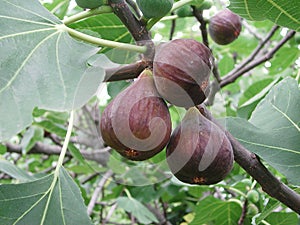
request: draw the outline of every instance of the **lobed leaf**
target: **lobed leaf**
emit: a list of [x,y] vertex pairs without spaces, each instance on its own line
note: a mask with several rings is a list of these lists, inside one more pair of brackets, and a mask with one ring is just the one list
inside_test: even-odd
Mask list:
[[238,14],[242,17],[250,20],[254,20],[258,21],[267,19],[279,25],[298,31],[300,31],[300,1],[296,0],[288,0],[290,1],[282,0],[251,0],[247,1],[243,0],[230,0],[230,4],[229,8],[234,12]]
[[63,224],[61,225],[74,224],[92,224],[87,214],[79,189],[74,182],[65,169],[61,167],[58,177],[56,177],[52,174],[32,182],[17,184],[0,185],[0,224],[7,224],[5,225],[14,224],[18,225],[21,224],[42,225]]
[[104,70],[101,68],[96,68],[88,67],[86,62],[92,55],[96,54],[99,49],[75,40],[69,36],[66,32],[60,29],[61,21],[44,8],[38,1],[32,0],[27,1],[17,0],[0,0],[0,44],[1,48],[0,57],[0,131],[0,140],[7,139],[22,130],[32,122],[32,111],[36,107],[57,111],[65,111],[77,108],[84,104],[93,96],[104,76]]
[[255,153],[280,172],[285,175],[290,182],[296,185],[300,184],[300,115],[300,93],[298,83],[290,77],[284,79],[279,83],[273,87],[263,100],[258,104],[249,121],[239,118],[230,118],[226,120],[226,127],[245,147]]

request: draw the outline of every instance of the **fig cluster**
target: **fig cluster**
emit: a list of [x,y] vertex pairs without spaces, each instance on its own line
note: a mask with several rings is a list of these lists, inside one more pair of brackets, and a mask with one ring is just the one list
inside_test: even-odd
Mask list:
[[[121,155],[130,160],[140,161],[149,159],[166,148],[166,154],[167,162],[172,173],[182,182],[199,185],[216,183],[222,180],[231,170],[233,163],[233,153],[231,145],[223,130],[205,117],[199,106],[205,100],[209,90],[209,79],[212,68],[212,53],[205,45],[192,39],[177,39],[157,46],[152,68],[145,69],[131,85],[117,95],[107,106],[102,114],[100,128],[103,140],[106,144],[114,149]],[[172,131],[171,117],[167,103],[180,107],[185,107],[187,111],[180,124]]]

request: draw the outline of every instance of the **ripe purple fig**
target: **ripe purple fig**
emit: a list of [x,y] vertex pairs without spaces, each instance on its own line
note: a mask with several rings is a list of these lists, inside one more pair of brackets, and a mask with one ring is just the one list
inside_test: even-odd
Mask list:
[[202,103],[206,98],[209,92],[209,79],[212,67],[212,60],[213,60],[211,52],[206,46],[201,43],[191,39],[176,39],[163,44],[159,45],[156,51],[153,64],[153,73],[156,87],[160,95],[166,100],[172,104],[182,107],[186,107],[188,108]]
[[167,144],[169,140],[171,132],[171,121],[169,111],[167,106],[163,99],[159,95],[155,87],[151,70],[144,70],[135,82],[116,96],[108,105],[103,112],[101,119],[100,129],[104,142],[125,157],[131,160],[145,160],[160,152]]
[[232,12],[228,9],[224,9],[218,13],[210,19],[209,28],[208,30],[210,35],[214,42],[215,42],[220,45],[226,45],[232,42],[236,39],[237,39],[240,33],[242,27],[241,18],[237,15]]
[[173,132],[168,145],[166,153],[167,155],[167,162],[172,173],[180,180],[186,183],[202,185],[214,184],[224,179],[227,174],[231,171],[233,164],[233,152],[231,144],[223,130],[203,116],[196,107],[192,107],[187,112],[185,116],[179,125]]

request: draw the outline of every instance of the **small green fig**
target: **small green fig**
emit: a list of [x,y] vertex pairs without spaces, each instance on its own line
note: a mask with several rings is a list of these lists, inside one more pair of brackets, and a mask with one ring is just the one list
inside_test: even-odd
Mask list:
[[211,0],[205,0],[202,2],[203,3],[195,7],[199,10],[207,10],[211,8],[213,4],[213,1]]
[[193,13],[190,5],[185,5],[181,7],[176,11],[176,15],[179,17],[188,17],[193,16]]
[[187,112],[178,127],[174,130],[172,134],[166,150],[167,162],[171,171],[180,181],[191,184],[205,185],[218,183],[220,181],[224,179],[231,170],[233,166],[233,152],[231,144],[223,130],[203,116],[196,107],[192,107]]
[[156,87],[161,96],[170,103],[180,107],[190,107],[201,104],[206,98],[209,92],[209,79],[212,67],[212,60],[213,60],[211,52],[205,45],[192,39],[176,39],[159,45],[156,51],[153,64],[153,73]]
[[253,190],[250,190],[247,194],[247,199],[253,203],[257,203],[259,200],[259,193],[255,190],[251,189]]
[[136,1],[139,7],[142,12],[144,17],[148,19],[153,18],[159,18],[165,16],[171,9],[173,5],[174,1],[172,0],[138,0]]
[[208,30],[210,35],[214,42],[215,42],[220,45],[225,45],[229,44],[238,38],[239,35],[242,27],[241,18],[237,15],[232,12],[228,9],[224,9],[218,13],[210,19],[209,28]]
[[299,44],[300,44],[300,32],[297,32],[294,37],[296,43]]
[[75,0],[78,6],[85,9],[93,9],[101,6],[104,5],[105,1],[106,0]]
[[150,70],[144,70],[135,82],[120,93],[108,104],[102,114],[100,128],[103,140],[106,144],[114,149],[123,156],[131,160],[145,160],[150,158],[161,151],[168,143],[171,132],[171,121],[169,111],[167,106],[163,99],[158,94],[154,84],[152,73]]

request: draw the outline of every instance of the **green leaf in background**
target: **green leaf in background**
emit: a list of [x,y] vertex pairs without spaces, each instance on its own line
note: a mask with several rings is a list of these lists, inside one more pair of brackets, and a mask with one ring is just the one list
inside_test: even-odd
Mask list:
[[230,118],[226,120],[226,127],[246,148],[260,156],[263,159],[280,172],[285,175],[290,182],[296,185],[300,185],[300,126],[300,93],[298,83],[291,78],[286,78],[272,88],[270,92],[266,96],[257,106],[253,112],[249,122],[243,119],[237,118]]
[[59,224],[72,225],[76,224],[80,225],[84,224],[87,225],[92,224],[86,212],[86,208],[84,204],[78,187],[74,182],[65,169],[61,168],[59,172],[59,176],[57,178],[52,174],[32,182],[17,184],[8,184],[0,186],[0,224],[8,225],[13,224],[48,225]]
[[23,137],[20,144],[22,148],[22,153],[24,154],[28,152],[35,144],[36,142],[41,141],[43,140],[44,136],[44,131],[40,127],[34,126],[32,126],[28,128],[23,135]]
[[[117,16],[112,13],[108,13],[110,14],[97,15],[78,22],[70,25],[70,27],[74,28],[80,31],[84,31],[88,28],[90,32],[97,33],[96,37],[100,35],[104,39],[124,43],[132,43],[133,39],[130,33],[124,25]],[[101,49],[101,52],[106,54],[112,61],[123,64],[132,62],[137,59],[138,54],[133,52],[117,49],[113,49],[105,47]]]
[[261,99],[265,98],[264,97],[274,85],[275,84],[277,83],[279,79],[273,79],[269,78],[267,79],[261,80],[249,86],[249,88],[244,91],[243,95],[240,99],[239,104],[240,105],[238,109],[237,114],[241,117],[247,119],[250,117],[252,112],[255,108]]
[[242,209],[241,205],[236,202],[232,201],[223,201],[219,199],[217,199],[211,196],[210,196],[198,202],[200,203],[195,207],[195,216],[194,220],[189,224],[192,225],[207,224],[226,225],[236,225],[240,217],[242,210]]
[[35,124],[35,125],[40,127],[47,131],[47,132],[56,134],[57,135],[60,137],[65,137],[67,131],[66,131],[65,127],[64,127],[53,122],[49,120],[44,120],[42,121],[33,123]]
[[153,222],[159,223],[156,217],[142,204],[138,201],[131,197],[130,198],[126,197],[119,197],[117,200],[117,202],[118,206],[122,208],[126,211],[132,213],[132,215],[138,219],[139,223],[144,224],[149,224]]
[[[0,171],[5,173],[6,174],[20,181],[32,181],[36,179],[35,177],[30,175],[26,172],[15,165],[6,160],[4,160],[0,159]],[[1,190],[0,192],[1,194]],[[1,214],[1,210],[0,212]]]
[[[0,25],[1,29],[0,38],[0,44],[1,48],[0,57],[0,72],[1,76],[0,85],[0,140],[4,140],[9,138],[22,130],[32,122],[32,110],[37,106],[41,108],[57,111],[65,111],[79,107],[86,103],[95,93],[104,76],[104,70],[100,68],[87,67],[86,61],[93,55],[97,53],[98,48],[76,41],[58,27],[62,26],[60,21],[42,6],[39,1],[33,0],[26,1],[18,0],[7,1],[5,0],[0,0]],[[80,57],[73,57],[76,55],[80,55]]]
[[292,212],[291,213],[281,212],[272,212],[266,219],[266,220],[269,224],[284,225],[294,225],[299,224],[299,219],[296,213]]
[[287,27],[294,30],[299,31],[300,29],[300,0],[288,0],[290,1],[283,0],[251,0],[247,1],[243,0],[230,0],[230,4],[229,8],[234,12],[238,14],[242,17],[246,19],[253,20],[263,20],[268,19],[277,24],[281,26]]
[[68,10],[68,8],[70,4],[70,0],[53,0],[52,3],[45,3],[44,5],[49,11],[55,15],[60,19],[63,19],[66,14]]

